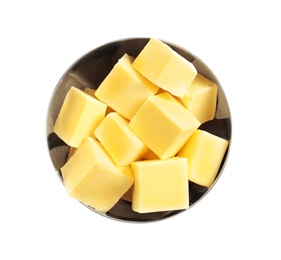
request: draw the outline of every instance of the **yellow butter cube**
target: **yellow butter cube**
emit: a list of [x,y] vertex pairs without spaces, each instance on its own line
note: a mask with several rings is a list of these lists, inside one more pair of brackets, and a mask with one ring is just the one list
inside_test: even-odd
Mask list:
[[199,121],[178,101],[170,94],[168,92],[149,97],[129,123],[129,126],[151,150],[161,159],[165,159],[174,156],[186,142],[193,133],[200,125]]
[[[84,90],[85,92],[98,100],[96,96],[95,95],[95,91],[96,91],[95,89],[85,88]],[[105,115],[106,113],[106,115],[112,112],[114,112],[114,110],[108,106],[107,107]],[[95,140],[95,137],[94,136],[90,136],[93,137]]]
[[75,87],[71,87],[66,96],[57,119],[54,126],[54,132],[67,144],[72,147],[78,148],[85,138],[91,135],[92,133],[103,119],[105,116],[107,106],[103,103],[94,98],[83,91]]
[[98,211],[106,212],[112,208],[134,183],[134,178],[130,166],[122,167],[117,167],[111,159],[100,143],[89,137],[85,139],[85,140],[65,165],[61,169],[61,171],[66,190],[69,195],[83,203],[94,208]]
[[201,74],[197,74],[196,78],[194,80],[182,99],[179,99],[189,111],[194,114],[201,124],[210,120],[214,119],[215,114],[216,110],[217,94],[217,85],[212,82]]
[[202,130],[197,130],[192,136],[189,140],[179,152],[178,156],[188,158],[188,176],[189,180],[202,186],[210,187],[214,181],[217,174],[226,150],[228,146],[228,141],[224,139]]
[[131,165],[135,180],[132,198],[132,209],[137,212],[142,213],[185,209],[189,206],[188,183],[187,163],[187,159],[185,158],[174,157],[166,160],[150,160],[134,162]]
[[131,129],[128,125],[129,121],[120,115],[116,112],[112,112],[106,116],[97,128],[94,133],[97,138],[118,166],[124,166],[128,165],[133,161],[141,159],[149,150],[148,148],[140,139]]
[[153,95],[157,92],[159,88],[155,85],[145,78],[132,67],[133,58],[126,54],[115,64],[115,65],[96,91],[95,94],[98,99],[105,103],[110,107],[121,115],[130,120],[141,106],[147,98]]
[[133,67],[138,71],[144,76],[156,85],[165,90],[168,91],[175,96],[183,97],[196,75],[197,71],[193,64],[181,56],[166,44],[157,39],[152,38],[149,41],[137,57],[133,63]]

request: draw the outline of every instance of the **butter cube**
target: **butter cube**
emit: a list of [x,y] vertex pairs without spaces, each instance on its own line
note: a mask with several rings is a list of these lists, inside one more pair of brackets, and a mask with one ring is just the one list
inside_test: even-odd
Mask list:
[[131,167],[134,175],[135,180],[132,198],[132,209],[137,212],[142,213],[187,209],[189,205],[188,184],[187,159],[185,158],[174,157],[166,160],[152,160],[140,161],[131,163]]
[[228,141],[224,139],[202,130],[197,130],[192,136],[189,140],[179,152],[178,156],[188,158],[188,176],[189,180],[202,186],[210,187],[214,181],[219,169],[221,163],[228,145]]
[[118,61],[96,91],[95,94],[98,99],[105,103],[110,107],[121,115],[130,120],[141,106],[147,98],[153,95],[157,92],[159,88],[155,85],[145,78],[132,67],[133,58],[126,54],[124,54],[122,58]]
[[149,150],[148,148],[132,130],[128,126],[129,121],[120,115],[116,112],[112,112],[106,116],[97,128],[94,133],[97,138],[118,166],[124,166],[128,165],[133,161],[141,159]]
[[[85,88],[84,90],[85,92],[98,100],[96,96],[95,95],[95,91],[96,91],[95,89]],[[108,106],[107,107],[105,115],[106,113],[106,115],[112,112],[114,112],[114,110]],[[90,137],[93,137],[95,139],[94,135],[92,136]]]
[[117,167],[111,159],[100,143],[89,137],[85,139],[85,140],[65,165],[61,169],[61,171],[66,190],[69,195],[83,203],[94,208],[98,211],[106,212],[112,208],[134,183],[134,178],[130,166],[122,167]]
[[181,100],[180,100],[189,111],[202,123],[206,122],[210,120],[214,119],[215,114],[216,110],[217,94],[217,85],[212,82],[201,74],[197,74],[196,78],[194,80]]
[[161,159],[165,159],[174,156],[186,142],[193,133],[200,125],[199,121],[177,100],[170,94],[168,92],[149,97],[129,123],[129,126],[150,149]]
[[145,77],[158,86],[174,95],[174,96],[183,97],[196,75],[197,71],[193,64],[181,56],[166,44],[157,39],[151,38],[144,48],[142,50],[133,63],[133,67],[138,71]]
[[107,106],[103,103],[94,98],[83,91],[75,87],[71,87],[66,96],[57,119],[54,126],[54,132],[68,145],[72,147],[78,148],[85,138],[91,135],[92,133],[103,119],[105,116]]

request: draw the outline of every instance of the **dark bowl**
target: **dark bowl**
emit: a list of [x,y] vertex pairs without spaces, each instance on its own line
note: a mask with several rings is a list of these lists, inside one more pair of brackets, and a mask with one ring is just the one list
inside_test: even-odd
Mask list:
[[[50,100],[47,116],[47,141],[50,157],[59,178],[63,183],[62,175],[60,169],[66,162],[69,151],[69,147],[53,132],[54,125],[66,94],[72,85],[82,89],[89,88],[96,89],[111,70],[118,60],[126,53],[131,56],[136,57],[147,43],[150,38],[129,38],[127,39],[119,40],[105,44],[89,52],[77,60],[64,74],[59,81],[54,91]],[[86,207],[99,214],[115,220],[120,220],[130,222],[143,222],[154,221],[168,218],[182,212],[187,211],[200,201],[214,186],[222,173],[228,157],[231,141],[231,118],[229,106],[224,92],[218,80],[214,74],[203,61],[190,52],[183,48],[169,42],[163,41],[179,54],[192,63],[196,68],[198,72],[217,84],[218,89],[217,106],[215,118],[212,120],[202,124],[199,129],[205,130],[229,141],[229,145],[222,161],[214,183],[209,188],[203,187],[189,181],[189,193],[190,205],[189,209],[163,212],[149,213],[137,213],[132,210],[130,202],[120,199],[118,203],[109,211],[105,213],[98,212],[93,208],[86,205]]]

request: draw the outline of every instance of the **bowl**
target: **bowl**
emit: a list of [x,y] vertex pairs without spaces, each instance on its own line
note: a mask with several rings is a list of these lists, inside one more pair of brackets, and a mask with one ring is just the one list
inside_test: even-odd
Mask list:
[[[147,43],[150,38],[127,38],[107,43],[85,54],[70,66],[59,80],[54,90],[50,100],[47,114],[46,131],[46,139],[50,157],[56,173],[63,184],[63,179],[60,169],[66,162],[70,148],[53,132],[54,125],[65,97],[71,86],[75,86],[81,89],[89,88],[96,89],[111,70],[118,60],[126,53],[131,56],[136,57]],[[218,171],[216,178],[211,187],[208,188],[189,182],[189,208],[184,210],[179,210],[150,213],[140,213],[134,212],[131,208],[131,203],[121,199],[112,209],[105,213],[98,212],[94,208],[84,205],[96,213],[111,219],[129,222],[146,222],[166,219],[189,210],[200,201],[204,198],[217,182],[222,173],[228,157],[231,143],[231,117],[228,102],[222,87],[218,79],[205,63],[196,56],[187,50],[175,44],[162,40],[163,42],[167,44],[175,51],[189,61],[196,67],[197,71],[215,83],[216,83],[218,90],[216,115],[214,119],[202,124],[199,129],[205,130],[213,134],[228,140],[229,144]]]

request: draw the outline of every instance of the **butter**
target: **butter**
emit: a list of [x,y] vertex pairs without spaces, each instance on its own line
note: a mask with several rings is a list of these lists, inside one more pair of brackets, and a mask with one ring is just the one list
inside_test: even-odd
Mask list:
[[133,63],[133,67],[138,71],[145,77],[156,85],[165,90],[169,92],[173,95],[182,98],[191,84],[195,77],[197,73],[197,71],[193,64],[181,56],[166,44],[157,39],[152,38],[149,41],[136,58]]
[[66,96],[57,119],[54,126],[54,132],[68,145],[72,147],[78,148],[84,139],[91,135],[92,133],[103,119],[104,118],[107,106],[103,103],[94,98],[83,91],[75,87],[71,87]]
[[[97,90],[89,88],[88,87],[84,89],[85,92],[98,100],[96,96],[95,95],[95,91]],[[114,112],[114,110],[108,106],[107,107],[105,115],[106,113],[106,115],[110,113],[110,112]],[[92,136],[90,137],[93,137],[95,139],[94,135]]]
[[189,205],[188,184],[187,159],[174,157],[166,160],[152,160],[140,161],[131,163],[131,167],[134,175],[135,180],[132,198],[132,209],[137,212],[143,213],[174,210],[187,209]]
[[158,40],[152,38],[135,59],[127,54],[121,57],[100,85],[97,90],[87,88],[83,91],[72,86],[67,94],[54,127],[54,132],[71,147],[65,164],[61,169],[61,173],[67,193],[72,197],[100,212],[108,212],[120,199],[131,202],[133,211],[140,213],[160,212],[187,209],[189,205],[189,199],[188,180],[208,188],[213,184],[228,146],[228,141],[207,132],[198,129],[201,124],[213,119],[216,113],[217,91],[217,86],[204,76],[198,73],[193,65],[174,51],[169,46]]
[[61,169],[64,183],[67,193],[72,197],[87,205],[92,207],[99,211],[106,212],[112,208],[118,201],[129,189],[134,184],[134,178],[130,166],[122,167],[117,167],[111,159],[100,143],[88,136],[81,145],[65,165]]
[[189,111],[202,123],[206,122],[210,120],[214,119],[215,114],[216,110],[217,94],[217,85],[212,82],[201,74],[197,74],[197,75],[185,94],[180,100]]
[[189,140],[179,152],[178,156],[188,158],[188,176],[189,180],[202,186],[210,187],[214,181],[225,153],[228,146],[228,141],[205,131],[201,130],[197,130],[192,136]]
[[129,126],[150,149],[161,159],[165,159],[174,156],[187,141],[200,124],[198,120],[178,101],[170,94],[167,92],[150,97],[146,101],[129,123]]
[[133,58],[126,54],[124,54],[122,58],[118,61],[110,72],[100,85],[95,94],[97,98],[106,104],[121,115],[130,120],[148,97],[153,96],[157,92],[159,88],[155,85],[145,78],[132,67]]
[[150,150],[131,129],[128,125],[129,121],[117,113],[113,112],[106,116],[97,128],[94,133],[97,138],[101,143],[111,157],[118,166],[124,166],[129,165],[132,161],[139,160]]

